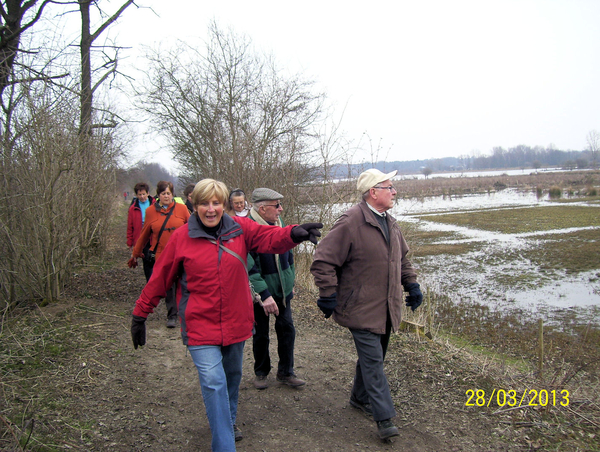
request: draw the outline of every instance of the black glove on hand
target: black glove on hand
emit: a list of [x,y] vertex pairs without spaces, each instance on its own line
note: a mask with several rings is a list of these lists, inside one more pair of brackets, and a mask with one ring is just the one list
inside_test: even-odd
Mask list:
[[337,293],[334,292],[331,296],[324,297],[320,297],[317,301],[318,306],[325,315],[325,318],[329,318],[333,314],[334,310],[337,305]]
[[134,315],[132,317],[131,332],[134,348],[137,349],[138,345],[141,346],[145,345],[146,341],[146,325],[145,327],[146,318]]
[[301,225],[295,226],[291,231],[291,236],[292,240],[296,243],[300,243],[306,240],[310,240],[313,244],[317,245],[317,237],[321,236],[319,229],[323,228],[323,223],[306,223]]
[[410,307],[414,311],[421,305],[423,300],[423,296],[418,283],[411,283],[404,286],[409,295],[405,298],[406,306]]

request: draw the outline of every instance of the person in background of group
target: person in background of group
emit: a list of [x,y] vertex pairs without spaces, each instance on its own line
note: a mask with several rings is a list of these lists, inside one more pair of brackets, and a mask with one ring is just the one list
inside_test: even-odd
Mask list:
[[[127,245],[130,251],[132,251],[142,231],[145,221],[147,208],[155,203],[155,199],[149,196],[149,187],[147,183],[140,182],[135,185],[134,192],[136,195],[133,199],[128,211],[127,226]],[[143,268],[146,281],[148,281],[152,272],[152,266],[143,260]],[[150,241],[147,241],[142,251],[145,255],[150,248]]]
[[[158,201],[154,203],[154,207],[147,210],[145,224],[132,252],[132,259],[143,257],[148,261],[148,254],[144,252],[144,246],[150,239],[150,246],[149,250],[154,252],[155,256],[154,262],[148,262],[153,267],[158,262],[165,247],[174,231],[188,222],[190,215],[185,205],[174,201],[174,191],[172,182],[164,181],[160,181],[157,185],[157,189]],[[175,298],[175,291],[173,286],[166,291],[167,323],[167,328],[175,328],[177,325],[177,310]]]
[[194,208],[193,203],[191,197],[193,191],[195,187],[195,183],[189,183],[185,188],[183,193],[185,200],[185,204],[191,216],[192,212],[193,214]]
[[229,209],[227,213],[231,216],[237,216],[246,217],[250,211],[250,207],[248,205],[244,191],[240,189],[235,189],[230,192],[229,198]]
[[422,302],[423,297],[417,279],[417,274],[407,256],[409,249],[396,220],[386,212],[394,206],[396,191],[391,180],[397,171],[385,174],[376,169],[369,169],[358,177],[357,188],[362,195],[362,201],[345,212],[336,222],[329,233],[321,240],[316,250],[311,270],[320,295],[317,304],[327,318],[332,316],[339,325],[349,328],[354,340],[358,358],[350,400],[350,405],[373,417],[376,422],[380,438],[385,439],[400,434],[391,420],[396,414],[387,379],[384,372],[384,362],[391,331],[397,331],[400,324],[404,289],[408,293],[405,302],[414,311]]
[[[254,303],[255,331],[253,337],[253,347],[255,380],[253,385],[258,389],[265,389],[269,386],[267,378],[272,367],[269,351],[269,314],[275,315],[275,328],[279,361],[275,380],[293,387],[304,386],[305,382],[296,376],[294,370],[294,361],[295,329],[292,317],[291,304],[295,279],[295,271],[292,250],[281,254],[251,252],[248,256],[250,280],[254,289],[261,296],[262,304]],[[253,191],[251,198],[253,206],[248,217],[260,224],[265,225],[285,226],[280,216],[283,211],[282,199],[283,195],[269,188],[258,188]]]
[[304,240],[317,241],[322,223],[310,223],[285,227],[265,226],[245,218],[231,217],[223,212],[229,195],[226,186],[222,182],[205,178],[197,184],[192,194],[195,211],[185,226],[174,232],[155,268],[152,277],[143,290],[133,309],[131,331],[134,348],[146,344],[145,320],[158,304],[160,299],[173,283],[177,284],[178,307],[181,320],[183,342],[197,368],[206,412],[212,435],[212,451],[217,452],[235,452],[235,441],[242,440],[242,432],[236,425],[239,388],[242,372],[244,342],[251,337],[254,321],[253,304],[246,266],[246,255],[251,251],[262,253],[284,253]]

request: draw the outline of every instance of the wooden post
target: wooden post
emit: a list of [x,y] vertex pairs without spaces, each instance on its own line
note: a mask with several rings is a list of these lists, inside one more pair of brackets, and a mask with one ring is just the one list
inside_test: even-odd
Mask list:
[[543,374],[543,359],[544,353],[543,332],[543,320],[540,318],[538,322],[539,326],[539,356],[538,367],[540,378],[542,378]]

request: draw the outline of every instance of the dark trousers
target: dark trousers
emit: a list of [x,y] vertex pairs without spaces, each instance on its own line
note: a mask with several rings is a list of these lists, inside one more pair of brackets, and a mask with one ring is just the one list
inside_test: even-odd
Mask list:
[[[142,260],[143,265],[143,269],[146,280],[148,282],[152,274],[153,264],[154,263],[149,263],[144,257]],[[148,242],[144,248],[143,251],[144,256],[147,256],[150,249],[150,242]]]
[[388,318],[385,334],[376,334],[366,330],[350,329],[353,336],[358,356],[352,394],[354,398],[363,403],[370,403],[372,408],[374,421],[379,421],[389,419],[395,416],[396,414],[387,379],[384,373],[384,360],[389,342],[391,327],[391,323]]
[[[291,308],[291,300],[284,306],[281,299],[274,298],[278,306],[279,314],[275,320],[275,329],[277,337],[277,346],[279,361],[277,374],[281,376],[288,376],[294,374],[294,358],[295,328],[293,322]],[[254,304],[255,324],[255,331],[253,338],[254,371],[257,376],[264,376],[268,375],[271,369],[271,362],[269,352],[269,316],[264,313],[264,309],[258,303]]]
[[[178,316],[176,300],[176,293],[177,283],[175,282],[172,287],[168,289],[166,293],[165,302],[167,310],[167,319],[176,318]],[[147,281],[149,280],[152,274],[154,263],[149,264],[149,274],[146,274],[146,261],[144,261],[144,272],[146,276]]]

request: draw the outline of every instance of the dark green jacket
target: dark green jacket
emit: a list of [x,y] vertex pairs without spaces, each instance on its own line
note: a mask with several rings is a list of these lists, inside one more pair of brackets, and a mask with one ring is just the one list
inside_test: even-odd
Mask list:
[[[295,279],[295,271],[292,251],[291,250],[279,255],[259,253],[253,252],[249,253],[247,259],[250,281],[255,291],[259,293],[263,301],[271,295],[278,301],[284,299],[286,304],[293,296],[293,290]],[[256,219],[258,215],[255,211],[251,210],[247,217],[261,224],[267,224],[262,218]],[[286,226],[280,218],[281,226]]]

